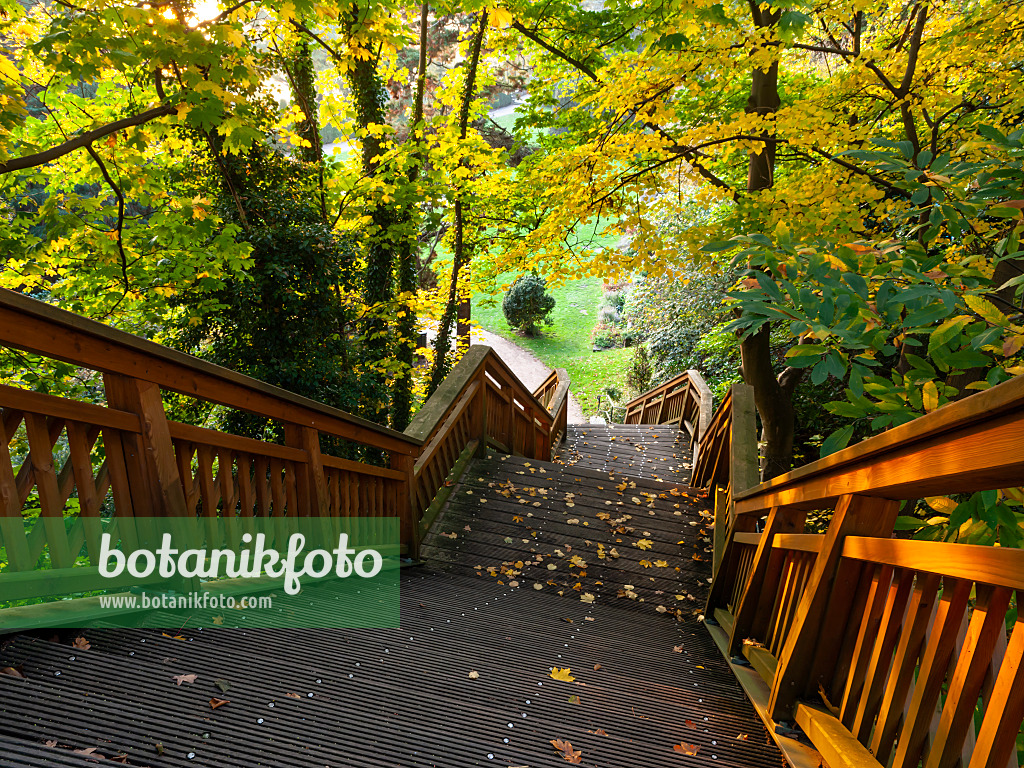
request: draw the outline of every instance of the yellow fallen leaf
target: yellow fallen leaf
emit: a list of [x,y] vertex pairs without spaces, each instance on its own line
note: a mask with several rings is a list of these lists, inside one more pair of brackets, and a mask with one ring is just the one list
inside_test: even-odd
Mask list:
[[571,668],[559,668],[555,667],[551,671],[549,676],[553,679],[566,682],[571,682],[576,679],[571,674]]

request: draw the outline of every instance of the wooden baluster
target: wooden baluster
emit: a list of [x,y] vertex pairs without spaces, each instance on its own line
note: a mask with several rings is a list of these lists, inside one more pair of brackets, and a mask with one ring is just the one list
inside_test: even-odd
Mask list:
[[755,529],[757,521],[755,517],[746,515],[735,517],[726,534],[726,544],[723,554],[722,563],[711,586],[705,609],[705,616],[714,617],[715,609],[726,605],[727,600],[733,589],[742,553],[744,547],[736,543],[734,539],[735,534],[741,532],[751,532]]
[[962,756],[961,749],[968,727],[973,725],[974,712],[999,634],[1005,631],[1005,616],[1012,593],[1010,589],[1002,587],[990,587],[980,584],[976,586],[977,598],[964,643],[964,649],[950,678],[946,697],[936,737],[928,752],[925,768],[955,768]]
[[64,520],[64,505],[62,501],[55,469],[52,450],[53,444],[45,417],[37,414],[25,414],[25,422],[29,445],[29,453],[26,461],[29,462],[41,505],[40,518],[36,525],[43,525],[53,567],[64,568],[73,566],[76,554],[70,552]]
[[1024,714],[1024,611],[1019,611],[1022,592],[1017,591],[1018,616],[992,689],[982,723],[977,735],[975,748],[968,768],[990,768],[1016,764],[1016,739]]
[[820,649],[821,625],[838,566],[843,544],[847,536],[891,536],[900,504],[892,500],[852,495],[846,495],[840,499],[823,541],[799,608],[798,614],[780,657],[769,706],[769,710],[776,719],[786,719],[791,716],[790,710],[795,701],[807,689],[815,651]]
[[[775,535],[781,533],[802,532],[806,515],[805,511],[786,508],[773,508],[769,513],[764,531],[757,547],[752,566],[743,591],[743,596],[735,614],[733,626],[728,645],[728,654],[733,655],[738,653],[743,640],[749,636],[749,630],[754,623],[758,609],[771,612],[777,584],[765,584],[765,577],[767,573]],[[762,596],[769,597],[762,606]]]
[[126,459],[138,464],[142,476],[130,480],[144,483],[146,488],[131,489],[135,515],[175,516],[184,518],[187,514],[183,483],[179,476],[169,429],[158,386],[153,383],[117,374],[106,373],[103,377],[107,402],[112,408],[135,413],[139,416],[142,430],[140,435],[123,434]]
[[102,531],[102,523],[100,519],[100,500],[98,496],[92,468],[91,449],[95,441],[89,440],[88,426],[69,421],[66,426],[68,437],[70,458],[80,505],[79,519],[84,528],[88,556],[92,565],[99,565],[100,543]]
[[[408,558],[418,558],[420,542],[420,520],[425,508],[415,502],[415,482],[414,471],[415,457],[409,454],[393,452],[389,456],[391,468],[403,473],[403,479],[397,482],[396,494],[397,514],[399,518],[400,542],[408,547]],[[482,399],[486,390],[481,386],[478,396]]]
[[17,427],[17,423],[8,431],[6,424],[7,418],[13,412],[4,410],[4,419],[0,424],[0,531],[7,555],[9,568],[13,571],[25,571],[34,569],[35,560],[31,558],[22,513],[22,507],[17,489],[9,447],[10,438]]
[[869,657],[869,650],[876,637],[892,582],[893,570],[891,566],[876,566],[873,573],[867,597],[859,623],[856,627],[855,639],[841,701],[839,705],[839,718],[848,726],[852,726],[852,721],[855,715],[856,706],[863,689]]
[[882,699],[879,711],[879,715],[869,747],[882,763],[886,764],[893,748],[897,731],[905,706],[923,641],[935,606],[940,577],[933,574],[918,574],[913,593],[893,660],[892,667]]
[[892,768],[910,768],[918,764],[938,701],[951,656],[954,650],[961,621],[966,609],[972,585],[965,580],[956,580],[943,578],[943,590],[929,636],[926,640],[909,708],[902,727]]
[[886,678],[891,664],[913,584],[913,573],[902,569],[895,575],[890,587],[880,625],[881,634],[877,635],[866,672],[864,685],[858,703],[851,730],[852,735],[862,743],[866,742],[870,736],[886,682]]

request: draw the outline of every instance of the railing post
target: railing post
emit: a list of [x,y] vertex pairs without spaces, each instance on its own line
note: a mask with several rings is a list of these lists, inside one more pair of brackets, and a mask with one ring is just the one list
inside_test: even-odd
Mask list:
[[[842,635],[823,632],[823,620],[828,605],[845,540],[849,536],[889,537],[892,533],[901,502],[895,500],[857,495],[844,495],[838,503],[810,575],[779,659],[768,709],[774,719],[789,719],[795,699],[806,694],[818,681],[810,680],[812,669],[819,668],[815,663],[816,658],[837,658]],[[832,605],[831,612],[842,611],[844,606]],[[849,599],[852,606],[852,594]]]
[[480,385],[477,394],[476,421],[474,430],[478,439],[478,446],[473,456],[483,459],[487,457],[488,437],[488,390],[486,376],[481,372],[478,379]]
[[297,477],[298,502],[300,507],[299,514],[312,516],[325,517],[329,515],[330,505],[325,473],[321,453],[318,430],[314,428],[285,423],[285,441],[287,445],[298,448],[307,454],[306,471]]
[[419,527],[420,517],[423,511],[415,505],[414,486],[414,467],[417,456],[396,452],[389,452],[389,467],[404,474],[404,479],[399,481],[396,496],[399,507],[397,511],[400,519],[400,542],[408,546],[408,558],[415,559],[419,557],[420,532]]
[[150,516],[164,516],[187,517],[187,511],[183,484],[179,474],[172,442],[158,384],[118,374],[105,373],[103,377],[107,403],[111,408],[136,413],[139,417],[142,430],[140,435],[123,433],[124,454],[128,469],[134,514],[148,512]]
[[713,574],[717,574],[720,564],[728,545],[728,535],[734,520],[732,497],[758,484],[759,478],[756,425],[753,394],[753,387],[740,381],[732,385],[730,393],[730,408],[729,467],[730,489],[724,502],[720,502],[718,485],[715,491],[713,546],[715,557],[713,561]]

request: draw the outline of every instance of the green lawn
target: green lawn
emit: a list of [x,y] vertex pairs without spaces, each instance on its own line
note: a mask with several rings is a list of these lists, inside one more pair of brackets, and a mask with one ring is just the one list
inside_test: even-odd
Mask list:
[[[520,335],[509,327],[500,308],[501,295],[476,294],[473,300],[472,319],[485,329],[512,341],[536,354],[544,363],[553,368],[565,368],[569,374],[572,391],[586,416],[597,413],[598,396],[603,394],[607,385],[625,389],[625,372],[632,349],[615,349],[596,353],[592,352],[591,333],[596,322],[597,310],[602,294],[602,279],[589,278],[569,282],[550,291],[557,301],[551,316],[554,325],[544,327],[541,335],[533,338]],[[498,281],[498,286],[512,281],[515,275],[502,275]]]

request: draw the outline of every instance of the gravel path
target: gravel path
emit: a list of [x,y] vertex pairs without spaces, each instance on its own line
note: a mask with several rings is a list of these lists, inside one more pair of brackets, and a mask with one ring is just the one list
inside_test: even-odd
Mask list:
[[[476,327],[471,334],[471,343],[480,343],[491,347],[530,390],[534,390],[545,380],[552,370],[531,352],[498,335]],[[573,424],[587,423],[580,406],[570,391],[568,402],[567,422]]]

